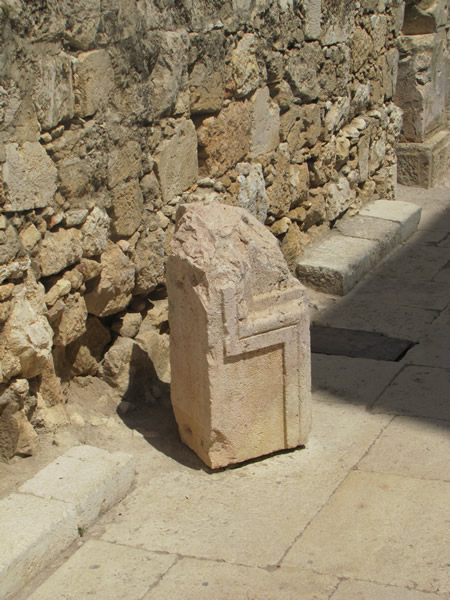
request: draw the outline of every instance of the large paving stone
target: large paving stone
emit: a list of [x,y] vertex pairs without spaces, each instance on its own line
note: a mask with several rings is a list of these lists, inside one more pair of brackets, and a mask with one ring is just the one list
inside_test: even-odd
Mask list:
[[441,421],[402,417],[397,417],[385,429],[358,465],[358,469],[386,473],[392,473],[405,476],[426,479],[450,480],[450,437],[448,433],[448,424]]
[[443,420],[450,420],[450,405],[448,401],[450,385],[450,370],[430,367],[419,367],[410,365],[405,367],[376,402],[373,407],[373,411],[391,414],[425,417]]
[[421,212],[420,208],[407,202],[384,200],[378,200],[369,204],[362,208],[359,214],[363,217],[371,217],[383,219],[396,222],[400,224],[400,237],[403,242],[410,237],[416,230],[420,220]]
[[342,356],[332,356],[312,354],[312,387],[314,400],[322,402],[342,402],[353,404],[371,405],[386,388],[400,370],[401,364],[394,362],[378,361],[367,359],[359,359]]
[[185,558],[175,565],[153,589],[142,600],[164,600],[181,597],[185,600],[203,600],[260,599],[273,598],[279,600],[296,600],[300,598],[320,600],[327,600],[338,582],[336,578],[318,574],[305,570],[275,569],[270,571],[245,566]]
[[450,368],[450,308],[447,308],[435,319],[429,328],[425,336],[421,338],[419,343],[408,352],[405,358],[405,362],[410,364],[446,368]]
[[293,541],[326,501],[347,472],[363,455],[382,429],[389,421],[390,417],[369,414],[364,408],[340,404],[336,405],[317,404],[312,414],[316,424],[308,445],[305,449],[277,455],[264,460],[221,472],[211,473],[200,470],[155,473],[148,485],[139,487],[99,522],[99,527],[106,527],[102,540],[148,549],[216,560],[224,560],[251,566],[275,565]]
[[383,585],[365,581],[345,580],[340,583],[337,589],[329,600],[424,600],[439,600],[443,596],[432,593],[428,593],[396,586]]
[[50,562],[54,561],[62,551],[66,549],[78,536],[76,511],[72,505],[56,500],[49,500],[25,494],[12,494],[0,502],[0,598],[4,598],[20,589],[29,579],[35,575]]
[[[450,260],[450,249],[428,246],[407,244],[409,245],[400,248],[393,252],[389,257],[377,270],[377,277],[384,278],[392,278],[396,280],[396,285],[398,285],[398,281],[407,280],[417,281],[418,280],[431,281]],[[446,281],[450,281],[450,276]]]
[[437,592],[447,590],[448,546],[443,528],[445,516],[448,512],[448,499],[450,491],[450,483],[410,478],[394,475],[354,471],[350,473],[331,499],[292,547],[282,563],[282,567],[307,568],[325,574],[417,589],[426,592]]
[[124,599],[129,600],[140,600],[149,589],[169,568],[176,560],[175,556],[150,553],[144,550],[111,544],[96,540],[89,540],[74,554],[33,593],[29,596],[27,600],[53,600],[57,599],[72,600],[79,600],[91,597],[100,600]]

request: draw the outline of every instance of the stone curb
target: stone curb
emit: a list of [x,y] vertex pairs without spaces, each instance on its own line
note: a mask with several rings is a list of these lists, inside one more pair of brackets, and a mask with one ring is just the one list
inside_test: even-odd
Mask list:
[[135,463],[133,456],[120,452],[112,453],[90,446],[78,446],[70,450],[43,469],[21,487],[18,492],[12,494],[0,502],[0,600],[4,599],[16,592],[30,579],[47,566],[79,536],[81,530],[93,523],[101,513],[106,511],[125,496],[134,479]]
[[296,275],[302,283],[320,291],[343,296],[349,292],[361,279],[366,274],[397,246],[404,242],[416,231],[421,215],[421,208],[414,204],[400,201],[378,200],[364,207],[357,216],[342,219],[337,225],[335,231],[326,238],[308,247],[306,254],[297,262]]

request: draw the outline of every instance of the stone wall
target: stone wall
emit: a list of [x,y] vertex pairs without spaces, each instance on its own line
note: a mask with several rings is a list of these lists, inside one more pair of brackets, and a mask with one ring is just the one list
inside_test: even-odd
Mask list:
[[166,362],[168,340],[164,300],[164,264],[178,203],[207,198],[246,207],[277,236],[290,266],[308,242],[328,229],[342,215],[377,197],[394,199],[396,175],[395,143],[401,126],[400,112],[393,103],[398,55],[396,40],[403,18],[402,0],[108,0],[0,0],[1,53],[0,58],[0,318],[2,330],[0,345],[0,456],[33,453],[37,439],[30,424],[45,427],[48,411],[65,400],[61,383],[75,376],[102,375],[115,389],[119,398],[131,391],[150,400],[161,393],[157,385],[169,381]]

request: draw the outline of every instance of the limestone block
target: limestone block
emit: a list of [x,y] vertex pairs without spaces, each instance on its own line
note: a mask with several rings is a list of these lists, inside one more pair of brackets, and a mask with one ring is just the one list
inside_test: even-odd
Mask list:
[[136,285],[134,293],[146,295],[155,289],[158,285],[163,283],[164,279],[165,243],[165,235],[163,229],[159,228],[154,231],[144,231],[138,241],[135,248],[131,253],[132,258],[136,268]]
[[30,378],[36,376],[46,364],[51,353],[53,333],[46,318],[39,312],[38,308],[27,295],[27,290],[23,287],[14,297],[9,318],[4,327],[0,344],[0,357],[1,361],[0,374],[0,382],[7,381],[12,377],[19,375],[26,378]]
[[187,119],[181,119],[176,122],[174,135],[160,144],[154,157],[158,171],[163,199],[168,202],[185,190],[195,182],[198,172],[197,145],[197,139],[195,127],[192,121]]
[[184,77],[187,70],[187,59],[189,47],[188,37],[185,31],[167,31],[160,34],[158,53],[156,63],[152,71],[150,83],[151,89],[151,94],[150,98],[153,116],[156,118],[167,114],[174,109],[179,95],[184,83]]
[[407,2],[405,7],[403,24],[402,28],[402,32],[407,35],[414,35],[432,33],[436,32],[438,28],[445,25],[447,21],[447,4],[446,0],[437,0],[433,1],[427,0],[419,0],[415,2]]
[[243,36],[232,53],[231,57],[233,68],[233,77],[235,84],[237,97],[243,97],[247,96],[258,87],[263,77],[260,75],[260,68],[256,56],[256,49],[257,37],[253,34],[248,33]]
[[79,102],[77,110],[78,114],[82,117],[87,117],[92,115],[105,105],[114,86],[114,73],[109,53],[105,50],[93,50],[88,52],[83,53],[78,56],[75,83]]
[[25,228],[21,230],[19,236],[21,243],[26,250],[30,252],[36,245],[40,240],[42,236],[38,229],[37,229],[33,223],[29,223]]
[[253,107],[251,128],[250,133],[250,156],[254,158],[267,153],[275,149],[279,143],[280,119],[278,105],[270,100],[269,88],[265,87],[258,90],[252,98],[252,103]]
[[300,50],[294,49],[290,50],[286,68],[286,74],[289,82],[295,95],[305,102],[310,102],[318,98],[320,89],[318,79],[318,73],[320,69],[320,64],[323,60],[321,48],[318,42],[308,42]]
[[323,44],[328,45],[345,42],[349,39],[352,34],[355,21],[356,6],[354,0],[345,0],[338,2],[334,0],[322,0],[322,25],[321,40]]
[[398,182],[403,185],[412,185],[427,188],[433,187],[443,180],[448,176],[450,160],[450,132],[444,130],[432,136],[422,143],[399,143],[397,147],[398,173]]
[[311,104],[310,105],[298,106],[293,105],[281,118],[281,130],[282,138],[287,141],[290,153],[294,161],[300,159],[302,147],[313,147],[318,140],[321,132],[321,118],[319,105]]
[[225,95],[225,84],[230,76],[227,69],[225,60],[227,47],[227,41],[223,31],[212,31],[207,33],[203,33],[198,40],[198,58],[193,67],[189,75],[191,114],[211,114],[219,112],[222,108]]
[[150,311],[143,321],[135,340],[145,352],[152,364],[159,381],[166,383],[170,383],[171,379],[170,358],[169,354],[170,346],[170,336],[166,333],[160,333],[160,328],[154,324],[154,320],[155,316]]
[[66,346],[81,336],[86,329],[87,310],[85,300],[79,293],[75,293],[68,296],[64,301],[64,308],[61,312],[59,318],[51,322],[55,335],[52,343],[56,346]]
[[6,199],[3,207],[3,211],[22,211],[46,207],[52,200],[57,188],[56,183],[57,171],[53,162],[39,142],[25,142],[21,148],[17,143],[6,144],[5,149],[6,160],[3,166],[3,180],[6,191]]
[[237,163],[236,170],[239,174],[237,179],[240,186],[240,190],[237,199],[237,205],[247,210],[261,222],[264,223],[267,216],[267,197],[262,167],[259,163],[254,164],[246,163]]
[[64,36],[71,45],[82,50],[87,50],[93,46],[100,22],[101,14],[101,0],[80,0],[75,3],[71,2],[63,2],[60,8],[67,20],[64,30]]
[[39,253],[39,259],[42,275],[47,276],[58,273],[67,267],[79,261],[83,254],[82,245],[82,233],[77,229],[70,229],[66,230],[62,229],[53,233],[47,231],[44,238],[41,243]]
[[143,208],[143,198],[140,186],[137,180],[120,183],[114,189],[112,195],[111,227],[112,233],[116,240],[118,238],[130,237],[137,229],[141,225]]
[[112,324],[111,328],[121,336],[126,337],[134,338],[138,332],[142,322],[142,315],[139,313],[126,313],[120,317]]
[[344,212],[344,210],[350,206],[353,198],[351,193],[349,181],[344,176],[340,176],[337,182],[331,182],[325,186],[326,194],[326,216],[329,221],[334,219]]
[[137,141],[129,140],[123,146],[113,148],[108,157],[108,187],[112,189],[119,183],[135,177],[140,177],[142,166],[141,154],[142,156],[141,146]]
[[305,37],[308,40],[315,40],[319,39],[321,31],[322,2],[322,0],[304,0],[303,4],[304,8],[305,23],[304,27]]
[[[223,109],[217,117],[210,117],[204,121],[198,131],[200,151],[199,156],[205,163],[209,175],[220,176],[245,157],[250,148],[251,111],[248,102],[236,102]],[[233,131],[233,136],[230,136],[230,131]]]
[[445,124],[446,120],[445,104],[447,83],[446,74],[446,40],[445,31],[436,34],[404,36],[399,39],[400,60],[398,66],[398,72],[395,102],[404,111],[401,141],[421,142]]
[[85,295],[86,305],[89,313],[101,317],[116,313],[126,308],[131,299],[131,293],[134,287],[135,281],[135,267],[128,257],[124,254],[118,245],[109,242],[106,250],[101,257],[100,263],[102,267],[102,271],[98,279],[92,280],[92,285]]
[[96,256],[102,253],[105,249],[107,245],[110,219],[106,213],[98,207],[94,207],[83,225],[81,230],[82,234],[82,241],[83,257],[89,257]]
[[74,98],[72,65],[73,59],[68,54],[61,52],[55,56],[48,54],[44,54],[40,59],[38,65],[39,73],[33,94],[34,101],[36,106],[38,119],[42,130],[48,130],[57,126],[61,121],[71,119],[74,114]]
[[15,259],[21,248],[21,246],[17,232],[15,228],[11,225],[8,225],[5,230],[0,230],[0,264],[5,264]]
[[203,205],[194,203],[180,207],[177,214],[177,225],[172,244],[172,253],[167,260],[167,283],[169,298],[169,317],[171,336],[171,396],[181,438],[212,469],[270,453],[283,448],[292,448],[306,443],[310,427],[310,388],[309,321],[305,290],[291,275],[275,239],[260,223],[245,210],[216,203]]

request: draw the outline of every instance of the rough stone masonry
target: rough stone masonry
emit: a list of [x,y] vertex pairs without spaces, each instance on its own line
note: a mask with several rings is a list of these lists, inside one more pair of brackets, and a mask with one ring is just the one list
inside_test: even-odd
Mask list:
[[[393,102],[398,59],[397,38],[402,24],[403,0],[181,0],[176,2],[157,0],[0,0],[0,460],[32,453],[38,448],[37,430],[51,430],[63,411],[66,383],[75,377],[104,377],[119,398],[152,401],[169,381],[167,317],[164,310],[166,253],[174,230],[177,205],[189,199],[220,198],[224,203],[242,206],[253,212],[278,240],[291,269],[308,243],[327,231],[342,214],[355,212],[371,199],[394,199],[396,172],[395,144],[401,128],[401,112]],[[145,376],[154,365],[154,379]]]
[[307,298],[303,286],[291,275],[275,238],[246,210],[217,203],[181,205],[177,212],[177,224],[167,265],[167,285],[169,297],[169,318],[171,333],[171,399],[181,438],[210,467],[217,468],[306,443],[311,425],[311,401],[309,314]]

